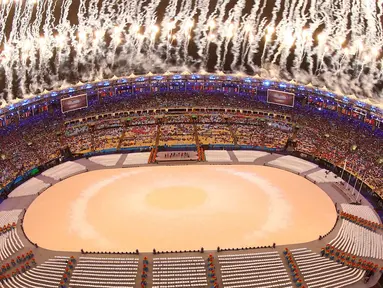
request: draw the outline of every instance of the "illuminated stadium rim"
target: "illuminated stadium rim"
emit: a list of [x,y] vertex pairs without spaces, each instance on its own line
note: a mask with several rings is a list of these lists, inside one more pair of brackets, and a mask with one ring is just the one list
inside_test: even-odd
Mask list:
[[68,85],[60,87],[58,90],[50,91],[46,90],[41,94],[24,99],[12,99],[13,102],[0,109],[0,115],[14,112],[19,108],[54,99],[61,99],[69,94],[81,92],[85,93],[94,89],[105,89],[128,84],[137,85],[148,80],[150,84],[169,82],[195,82],[199,81],[211,83],[218,81],[240,85],[245,88],[252,88],[244,86],[255,84],[254,88],[261,87],[265,89],[276,89],[281,91],[303,93],[310,93],[317,97],[331,99],[331,100],[344,105],[351,105],[357,108],[368,111],[378,116],[383,117],[383,108],[377,107],[378,104],[371,104],[359,100],[353,95],[340,95],[328,90],[326,87],[320,88],[313,86],[311,83],[307,85],[299,84],[293,80],[289,82],[273,79],[263,78],[257,75],[253,76],[245,75],[218,73],[197,73],[183,72],[178,74],[167,72],[163,74],[153,74],[149,72],[147,75],[136,75],[132,74],[128,76],[120,77],[115,76],[110,79],[98,80],[86,83],[79,82],[75,85]]

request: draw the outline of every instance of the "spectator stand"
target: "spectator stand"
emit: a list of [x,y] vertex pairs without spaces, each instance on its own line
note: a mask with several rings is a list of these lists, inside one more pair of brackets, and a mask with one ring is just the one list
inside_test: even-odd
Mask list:
[[241,254],[224,254],[226,255],[219,254],[218,259],[222,279],[223,287],[237,288],[244,287],[268,287],[283,288],[291,287],[292,285],[290,278],[279,254],[276,250],[271,252],[262,252],[256,253],[252,252]]
[[43,172],[42,175],[52,178],[57,181],[60,181],[69,177],[86,172],[87,168],[86,167],[75,162],[69,161],[68,161]]
[[107,155],[95,156],[89,158],[89,160],[97,164],[107,167],[111,167],[116,166],[117,162],[118,162],[122,155],[123,154],[111,154]]
[[291,252],[304,279],[309,288],[319,288],[342,287],[347,287],[352,284],[356,283],[362,279],[364,275],[364,271],[356,268],[350,268],[334,261],[323,257],[316,253],[313,253],[310,249],[304,248],[300,248],[298,249],[292,249]]
[[288,155],[290,156],[283,156],[271,161],[266,164],[268,166],[274,167],[286,170],[295,173],[299,175],[314,169],[318,167],[318,165],[312,163],[293,156]]
[[11,198],[27,196],[36,195],[40,194],[52,185],[50,183],[46,183],[43,181],[39,179],[35,178],[31,178],[31,179],[19,186],[14,190],[10,193],[8,197]]
[[26,272],[3,280],[3,286],[6,288],[14,288],[37,287],[42,288],[59,287],[60,283],[65,272],[67,265],[67,261],[71,258],[62,256],[57,256],[46,261],[42,264]]
[[69,284],[70,287],[79,287],[83,288],[92,287],[101,288],[106,286],[111,287],[129,287],[134,288],[136,281],[138,269],[138,258],[132,258],[100,257],[91,257],[81,256],[71,277]]

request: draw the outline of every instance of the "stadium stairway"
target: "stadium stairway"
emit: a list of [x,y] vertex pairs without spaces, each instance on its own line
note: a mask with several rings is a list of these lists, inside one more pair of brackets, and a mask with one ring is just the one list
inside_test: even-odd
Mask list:
[[219,287],[224,287],[222,280],[221,273],[221,266],[218,260],[218,253],[209,253],[213,255],[214,259],[215,272],[217,279]]
[[117,151],[119,151],[119,149],[120,149],[125,136],[126,129],[126,125],[127,125],[126,123],[123,127],[123,131],[122,131],[120,136],[119,139],[117,147]]
[[[146,280],[147,282],[147,286],[145,287],[153,287],[153,257],[147,257],[148,263],[147,268],[148,266],[148,271],[146,272],[147,276]],[[138,271],[136,279],[136,287],[141,287],[141,282],[142,278],[141,275],[143,274],[144,268],[144,258],[146,257],[140,257]]]
[[229,130],[233,139],[233,144],[236,146],[238,142],[238,138],[233,128],[231,123],[227,123],[227,124],[229,128]]
[[194,134],[197,150],[197,152],[200,148],[200,144],[198,134],[198,129],[195,121],[193,118],[192,122],[193,124]]
[[[284,256],[283,252],[279,252],[281,259],[283,259],[283,263],[286,270],[287,271],[291,281],[291,283],[294,283],[293,278],[291,272],[291,270],[288,264],[288,262],[285,258],[285,254]],[[296,266],[298,267],[298,274],[300,278],[302,281],[302,286],[304,287],[308,287],[306,281],[305,283],[304,278],[295,259],[293,254],[291,252],[291,254]]]
[[157,124],[156,127],[156,137],[155,144],[155,148],[158,148],[161,134],[160,124]]

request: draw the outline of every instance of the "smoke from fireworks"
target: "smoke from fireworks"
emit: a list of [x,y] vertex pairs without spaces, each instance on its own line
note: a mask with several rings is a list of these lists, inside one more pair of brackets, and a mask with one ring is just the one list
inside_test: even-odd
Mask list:
[[169,0],[165,1],[155,0],[0,0],[0,78],[3,82],[4,93],[0,95],[0,103],[10,102],[16,97],[21,97],[60,87],[64,81],[73,82],[84,82],[134,73],[159,72],[188,69],[192,71],[207,70],[240,72],[297,81],[306,84],[310,82],[318,86],[326,86],[338,93],[362,95],[377,98],[382,95],[383,65],[382,53],[383,41],[383,0],[302,0],[286,1],[276,0],[272,5],[266,0],[214,0]]

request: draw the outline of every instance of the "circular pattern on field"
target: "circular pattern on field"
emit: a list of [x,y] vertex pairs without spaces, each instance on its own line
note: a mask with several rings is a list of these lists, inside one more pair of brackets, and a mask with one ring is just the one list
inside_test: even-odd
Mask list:
[[336,213],[333,202],[322,189],[302,177],[289,172],[270,167],[250,165],[191,165],[189,166],[168,166],[97,170],[75,176],[58,183],[48,189],[34,201],[28,209],[24,219],[24,229],[27,236],[41,247],[52,250],[75,251],[82,249],[90,251],[151,251],[154,247],[158,250],[184,250],[204,248],[209,249],[236,247],[270,245],[274,242],[278,244],[292,244],[312,241],[331,230],[336,220]]

